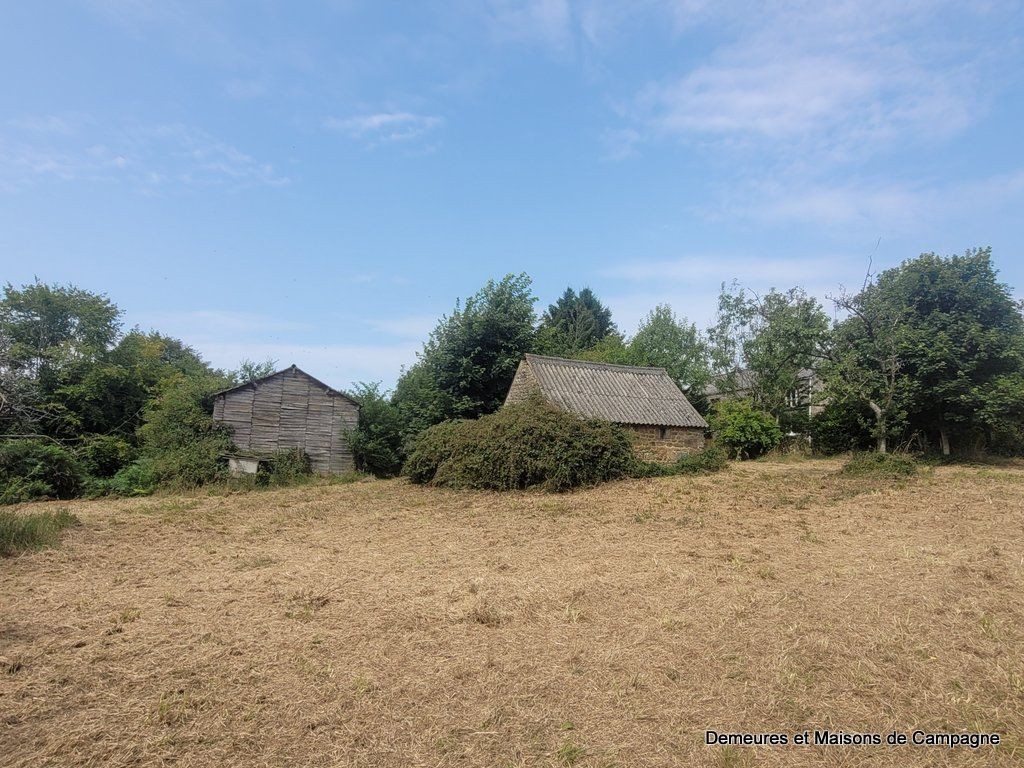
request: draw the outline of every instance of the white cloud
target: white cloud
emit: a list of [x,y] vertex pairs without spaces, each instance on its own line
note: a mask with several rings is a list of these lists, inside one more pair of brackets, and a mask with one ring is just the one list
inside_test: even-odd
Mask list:
[[952,217],[984,213],[1020,203],[1024,195],[1024,168],[986,177],[952,182],[915,181],[857,178],[841,181],[834,181],[787,177],[735,185],[724,199],[704,205],[700,212],[707,218],[724,221],[744,220],[772,224],[807,224],[831,226],[851,226],[902,231],[912,231]]
[[30,118],[8,122],[8,128],[0,134],[0,185],[10,192],[46,180],[128,183],[141,192],[151,193],[174,187],[211,186],[234,188],[287,185],[290,179],[279,174],[271,164],[265,163],[200,129],[182,124],[111,126],[83,122],[75,126],[58,118]]
[[379,143],[408,141],[422,136],[443,124],[443,119],[437,116],[423,115],[402,111],[384,111],[357,115],[346,117],[328,117],[323,122],[323,128],[342,133],[352,138],[370,141],[374,144]]
[[674,137],[726,150],[751,149],[759,153],[769,151],[789,162],[853,161],[897,143],[942,139],[961,131],[984,109],[979,64],[985,52],[957,50],[954,57],[940,45],[923,45],[912,33],[929,22],[921,6],[940,8],[947,3],[904,4],[840,2],[824,7],[816,3],[792,3],[752,12],[750,22],[740,27],[735,41],[717,49],[707,61],[680,76],[648,85],[638,94],[632,114],[648,135]]

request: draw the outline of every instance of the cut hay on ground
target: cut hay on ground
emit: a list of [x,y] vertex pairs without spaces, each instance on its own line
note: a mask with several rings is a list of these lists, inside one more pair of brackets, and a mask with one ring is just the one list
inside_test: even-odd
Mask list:
[[[1024,749],[1024,468],[947,468],[879,488],[838,474],[838,462],[744,463],[718,475],[622,482],[566,496],[450,492],[389,481],[206,497],[62,503],[83,521],[58,547],[0,561],[0,765],[477,766],[1022,765]],[[1001,732],[1005,746],[972,751],[937,748],[706,747],[708,730],[785,732],[820,727],[860,732],[964,729]]]

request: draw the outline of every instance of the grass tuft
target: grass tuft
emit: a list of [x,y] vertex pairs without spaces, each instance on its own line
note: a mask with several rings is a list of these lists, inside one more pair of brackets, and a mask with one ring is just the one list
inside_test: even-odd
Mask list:
[[7,510],[0,510],[0,556],[12,556],[21,552],[57,545],[60,540],[61,533],[65,528],[80,525],[80,520],[65,508],[54,511],[19,513]]

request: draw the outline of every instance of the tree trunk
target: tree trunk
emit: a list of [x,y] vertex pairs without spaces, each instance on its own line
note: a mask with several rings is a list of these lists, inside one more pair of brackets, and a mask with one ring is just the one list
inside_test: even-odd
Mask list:
[[950,456],[950,445],[948,433],[945,426],[941,426],[939,431],[941,448],[943,456]]
[[886,422],[883,410],[873,401],[869,401],[869,405],[876,418],[876,439],[877,451],[880,453],[887,453]]

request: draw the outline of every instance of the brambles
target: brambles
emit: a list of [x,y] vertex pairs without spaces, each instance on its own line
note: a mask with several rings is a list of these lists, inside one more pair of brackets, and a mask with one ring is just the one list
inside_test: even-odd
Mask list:
[[562,491],[629,476],[636,462],[627,434],[621,428],[606,422],[586,420],[564,412],[536,397],[523,403],[509,406],[496,413],[473,420],[445,422],[427,430],[416,445],[406,465],[405,474],[414,482],[462,489],[507,490],[537,487],[548,491]]

